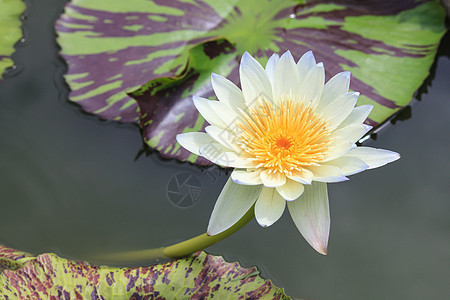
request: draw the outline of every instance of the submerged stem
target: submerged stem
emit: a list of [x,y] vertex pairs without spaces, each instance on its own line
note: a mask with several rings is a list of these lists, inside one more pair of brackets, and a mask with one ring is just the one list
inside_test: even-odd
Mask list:
[[96,258],[99,260],[111,262],[121,262],[119,263],[134,262],[161,258],[165,259],[170,258],[177,258],[189,255],[197,251],[202,250],[226,238],[234,233],[247,224],[254,216],[253,206],[240,220],[231,227],[225,231],[216,235],[210,236],[206,233],[179,243],[170,246],[158,248],[134,251],[103,255]]

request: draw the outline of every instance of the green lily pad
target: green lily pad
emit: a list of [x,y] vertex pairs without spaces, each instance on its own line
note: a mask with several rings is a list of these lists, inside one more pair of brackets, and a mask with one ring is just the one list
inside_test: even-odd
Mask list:
[[14,50],[14,45],[20,38],[22,36],[20,15],[22,14],[25,8],[25,3],[21,0],[0,0],[0,82],[2,79],[2,75],[5,70],[6,69],[14,65],[14,64],[10,57]]
[[248,269],[240,267],[238,263],[226,263],[222,257],[209,255],[204,252],[198,252],[186,258],[176,260],[163,264],[146,267],[134,268],[116,268],[105,266],[96,266],[83,262],[77,262],[61,258],[52,253],[40,255],[36,257],[0,245],[0,298],[11,299],[137,299],[209,299],[214,297],[218,299],[290,299],[283,290],[273,285],[270,280],[263,280],[254,266]]
[[192,95],[214,97],[209,80],[210,73],[214,72],[226,77],[238,84],[238,63],[244,51],[248,51],[263,64],[273,52],[291,51],[297,60],[307,50],[313,50],[317,60],[324,62],[327,79],[340,71],[347,70],[352,72],[351,89],[361,92],[358,105],[371,104],[375,106],[367,122],[374,127],[380,124],[410,102],[415,92],[428,74],[440,40],[445,32],[443,8],[435,0],[423,1],[406,0],[391,2],[381,1],[282,1],[254,0],[238,1],[190,0],[157,1],[135,0],[129,2],[98,0],[74,0],[67,8],[57,25],[62,54],[70,66],[66,78],[72,89],[70,97],[88,111],[104,118],[125,121],[139,121],[145,142],[151,147],[160,151],[162,156],[204,164],[209,163],[180,148],[174,139],[177,133],[202,130],[207,124],[192,105]]

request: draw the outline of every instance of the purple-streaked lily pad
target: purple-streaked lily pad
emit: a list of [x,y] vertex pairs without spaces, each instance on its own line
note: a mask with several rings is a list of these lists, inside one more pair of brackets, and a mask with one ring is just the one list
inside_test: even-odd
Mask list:
[[95,266],[85,262],[77,262],[61,258],[52,253],[39,255],[35,257],[0,245],[0,298],[5,299],[155,299],[220,299],[290,299],[281,288],[274,286],[271,281],[262,279],[255,267],[247,269],[242,267],[237,263],[226,263],[222,257],[209,255],[204,252],[198,252],[186,258],[171,261],[163,264],[146,267],[132,268],[116,268],[105,266]]
[[[181,149],[174,139],[177,133],[200,130],[207,125],[192,104],[192,94],[213,98],[209,77],[211,72],[225,76],[238,84],[238,62],[244,51],[248,51],[264,64],[272,53],[290,50],[297,60],[305,51],[313,50],[317,60],[324,61],[327,79],[340,71],[347,70],[352,72],[351,89],[361,92],[358,104],[371,104],[375,106],[366,123],[377,126],[410,102],[415,92],[427,76],[440,40],[444,33],[444,10],[436,1],[428,0],[419,1],[407,0],[388,2],[379,0],[365,1],[313,1],[303,2],[258,0],[234,1],[195,0],[189,1],[155,1],[135,0],[127,2],[98,0],[74,0],[67,8],[57,25],[62,54],[69,64],[69,71],[66,78],[72,89],[71,100],[78,102],[88,111],[109,119],[128,121],[139,120],[146,143],[161,152],[162,156],[204,164],[208,163]],[[125,94],[134,90],[132,98]]]
[[211,163],[202,157],[198,157],[182,148],[176,143],[174,133],[203,130],[206,124],[202,116],[198,114],[192,100],[193,93],[207,98],[213,95],[210,85],[210,75],[212,71],[230,72],[230,66],[236,66],[236,49],[226,40],[220,39],[205,42],[194,47],[189,51],[189,68],[179,77],[170,78],[164,77],[153,80],[138,90],[130,94],[137,101],[141,111],[146,113],[141,114],[140,124],[144,131],[144,140],[149,146],[158,150],[166,157],[176,157],[181,160],[188,160],[203,165]]
[[103,118],[129,122],[138,122],[140,111],[136,102],[126,94],[153,79],[163,76],[173,76],[185,68],[189,48],[213,36],[210,31],[216,27],[222,18],[210,6],[179,1],[115,0],[74,0],[66,5],[65,12],[58,21],[56,25],[62,57],[67,61],[69,69],[66,79],[71,88],[70,99],[79,104],[88,112],[99,115]]
[[20,16],[23,12],[25,8],[25,3],[21,0],[0,0],[0,83],[2,79],[2,75],[6,69],[13,66],[13,62],[10,57],[14,50],[14,45],[20,38],[22,36]]

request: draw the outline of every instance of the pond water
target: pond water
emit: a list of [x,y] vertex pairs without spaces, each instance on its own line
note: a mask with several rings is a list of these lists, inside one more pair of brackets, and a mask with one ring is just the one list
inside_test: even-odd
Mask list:
[[[67,67],[59,58],[53,27],[54,22],[62,10],[63,0],[27,1],[27,17],[24,23],[26,41],[18,44],[13,57],[19,67],[8,72],[0,86],[0,243],[33,253],[53,252],[65,257],[83,259],[90,254],[151,248],[174,243],[205,232],[215,200],[227,178],[224,171],[214,168],[205,171],[189,164],[161,159],[157,153],[136,157],[143,147],[138,126],[104,121],[82,112],[81,108],[67,101],[68,89],[62,77]],[[438,61],[432,85],[412,107],[412,118],[384,128],[368,145],[397,151],[403,156],[400,160],[385,167],[365,172],[344,183],[329,186],[330,205],[332,222],[328,256],[319,255],[304,241],[287,213],[270,228],[261,228],[253,221],[233,236],[208,249],[209,253],[223,255],[227,261],[238,261],[245,267],[258,266],[264,276],[285,289],[287,294],[296,298],[325,299],[443,299],[449,296],[450,263],[450,137],[450,75],[449,38]],[[201,193],[195,205],[175,205],[170,202],[171,178],[188,174],[198,180]]]

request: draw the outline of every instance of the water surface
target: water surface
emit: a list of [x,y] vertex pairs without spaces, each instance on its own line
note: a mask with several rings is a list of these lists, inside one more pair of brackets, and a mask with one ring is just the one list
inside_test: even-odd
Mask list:
[[[10,72],[0,86],[0,243],[34,253],[53,252],[66,257],[81,259],[92,253],[149,248],[173,243],[204,232],[216,198],[227,178],[225,173],[217,169],[203,171],[189,164],[160,159],[157,154],[135,158],[143,146],[138,128],[134,125],[100,121],[97,117],[84,114],[79,107],[67,101],[67,89],[62,78],[65,66],[58,57],[53,24],[61,10],[63,0],[27,1],[28,9],[25,24],[26,42],[18,45],[13,59],[18,62],[17,70]],[[230,238],[208,249],[210,253],[223,255],[229,261],[238,261],[246,267],[258,265],[264,277],[271,279],[293,297],[313,299],[443,299],[449,296],[450,226],[450,161],[449,157],[450,141],[448,132],[450,127],[450,60],[448,54],[439,58],[432,86],[413,107],[411,119],[387,127],[367,145],[397,151],[403,156],[400,160],[385,167],[353,176],[349,182],[328,185],[332,222],[328,256],[320,256],[306,243],[297,231],[287,211],[279,222],[268,228],[261,228],[254,221]],[[193,206],[181,209],[169,201],[167,193],[170,180],[179,173],[189,173],[200,181],[201,196]]]

